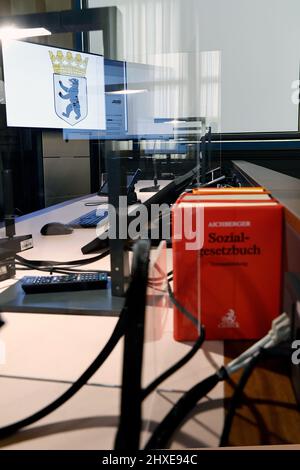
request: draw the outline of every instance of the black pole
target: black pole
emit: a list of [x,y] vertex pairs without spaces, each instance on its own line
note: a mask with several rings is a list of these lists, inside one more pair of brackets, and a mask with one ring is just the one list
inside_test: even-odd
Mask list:
[[207,150],[208,170],[212,170],[212,150],[211,141],[212,135],[211,130],[211,126],[209,126],[207,134]]
[[[109,216],[110,230],[113,223],[115,226],[115,237],[110,235],[111,282],[112,296],[123,296],[126,290],[129,276],[129,255],[127,249],[127,239],[128,235],[127,224],[127,188],[126,165],[126,159],[122,159],[119,152],[112,151],[108,151],[106,156],[107,160],[108,190],[109,195],[108,199],[110,208],[115,210],[109,210]],[[119,197],[123,196],[122,201]],[[124,203],[126,199],[126,207]]]
[[201,179],[201,184],[205,184],[206,182],[207,164],[207,156],[206,137],[206,133],[201,139],[201,145],[200,145],[202,157],[201,164],[201,176],[200,181]]
[[2,173],[3,193],[3,205],[4,219],[6,234],[7,238],[12,238],[15,234],[14,204],[13,187],[13,173],[10,167],[10,153],[2,151],[1,155],[3,167]]

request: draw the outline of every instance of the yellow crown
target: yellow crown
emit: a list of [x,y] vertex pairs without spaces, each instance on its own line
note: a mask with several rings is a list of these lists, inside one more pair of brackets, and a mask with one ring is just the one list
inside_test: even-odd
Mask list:
[[56,55],[51,51],[49,51],[49,55],[53,66],[54,73],[65,75],[85,76],[88,62],[88,58],[83,59],[81,54],[77,53],[73,57],[73,54],[69,51],[65,54],[60,50],[58,50]]

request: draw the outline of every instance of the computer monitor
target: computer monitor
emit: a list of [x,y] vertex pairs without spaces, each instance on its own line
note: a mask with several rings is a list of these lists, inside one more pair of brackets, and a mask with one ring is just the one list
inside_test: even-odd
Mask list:
[[[126,62],[114,60],[106,59],[104,61],[105,85],[106,122],[106,130],[99,132],[98,139],[125,139],[128,130],[127,107],[127,96],[124,92],[126,89]],[[123,93],[118,93],[119,90]]]
[[127,133],[128,129],[127,106],[127,95],[124,93],[117,94],[118,89],[122,91],[126,90],[126,62],[108,59],[104,58],[104,76],[105,96],[106,118],[106,125],[105,130],[95,130],[91,129],[87,130],[69,129],[64,129],[63,134],[64,140],[76,140],[80,139],[95,140],[124,140],[128,139]]
[[154,103],[157,98],[158,88],[160,83],[156,76],[161,68],[153,65],[120,61],[105,58],[104,61],[106,120],[106,130],[96,130],[64,129],[64,140],[84,139],[91,140],[137,140],[154,141],[154,147],[158,147],[155,142],[163,140],[167,141],[174,138],[173,129],[173,124],[168,122],[155,122],[155,107]]
[[[139,179],[141,174],[141,170],[139,169],[137,169],[134,174],[128,175],[127,176],[127,194],[134,190],[134,186],[135,184]],[[108,195],[108,181],[106,180],[103,184],[98,192],[99,197],[100,196],[103,196]]]
[[[148,210],[149,217],[147,221],[147,227],[141,227],[141,234],[143,231],[146,232],[150,229],[150,223],[156,223],[156,221],[151,221],[151,206],[155,204],[161,205],[159,204],[165,203],[166,205],[174,203],[176,199],[180,194],[196,177],[199,170],[198,165],[191,170],[185,174],[171,181],[164,187],[145,202],[144,205]],[[103,239],[95,238],[90,242],[82,247],[81,250],[83,254],[88,254],[96,252],[108,247],[109,243],[108,239]],[[128,224],[135,218],[135,215],[131,216],[128,216]],[[160,218],[163,217],[168,216],[167,213],[161,214]],[[161,229],[159,233],[162,233]]]
[[7,126],[64,129],[106,129],[104,87],[104,61],[103,56],[19,41],[11,40],[2,42],[2,46],[6,103]]

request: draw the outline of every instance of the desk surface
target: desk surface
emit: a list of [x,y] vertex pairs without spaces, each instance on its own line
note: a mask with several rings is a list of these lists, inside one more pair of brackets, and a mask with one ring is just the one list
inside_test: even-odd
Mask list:
[[[66,389],[94,359],[109,337],[117,321],[115,317],[83,316],[70,314],[56,315],[9,312],[3,314],[6,324],[0,331],[0,344],[5,350],[5,357],[0,367],[1,411],[0,426],[13,422],[28,415],[49,403]],[[87,385],[62,407],[47,417],[21,432],[10,440],[0,444],[6,449],[112,449],[119,413],[119,407],[123,343],[121,341],[103,366],[92,378]],[[51,221],[67,222],[94,208],[84,206],[85,199],[79,199],[21,218],[17,225],[17,234],[33,233],[34,248],[22,254],[29,259],[57,260],[61,261],[84,258],[79,248],[97,236],[94,229],[79,229],[66,236],[42,237],[39,232],[42,225]],[[144,429],[141,442],[145,442],[150,432],[186,390],[203,378],[211,374],[215,368],[223,365],[223,342],[207,342],[202,350],[198,352],[188,365],[164,382],[159,389],[148,397],[143,406]],[[159,335],[151,323],[151,306],[146,311],[147,320],[143,375],[143,384],[147,384],[190,350],[191,345],[175,342],[172,335],[172,310],[164,309],[159,318]],[[217,446],[223,423],[223,403],[224,391],[223,384],[219,384],[202,403],[193,416],[176,435],[171,447],[178,448]],[[85,268],[110,270],[109,256]],[[1,283],[0,289],[4,289],[16,281],[11,280]],[[140,198],[150,197],[151,193],[141,193]],[[141,186],[149,186],[153,182],[143,181]],[[17,278],[24,276],[24,271],[17,271]],[[171,269],[172,260],[168,252],[168,265]],[[100,200],[94,196],[88,196],[87,200]]]
[[103,290],[95,290],[72,292],[66,292],[48,293],[30,295],[26,295],[19,283],[14,284],[0,294],[0,311],[10,312],[29,313],[64,314],[102,316],[118,316],[123,306],[123,299],[120,297],[115,297],[111,295],[110,284],[109,280],[108,287],[110,288]]

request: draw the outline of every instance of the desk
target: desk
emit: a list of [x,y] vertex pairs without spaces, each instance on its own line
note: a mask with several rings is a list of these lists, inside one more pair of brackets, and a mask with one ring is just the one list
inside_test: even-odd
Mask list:
[[[3,315],[7,324],[1,329],[0,340],[5,344],[6,360],[0,366],[1,426],[22,418],[39,409],[50,402],[65,390],[70,382],[74,381],[92,361],[106,342],[117,321],[114,317],[36,314],[10,312]],[[112,449],[119,412],[122,354],[121,341],[103,366],[92,378],[88,384],[63,406],[47,417],[22,431],[1,445],[6,449]],[[42,225],[51,221],[67,222],[93,208],[84,207],[84,202],[99,198],[90,196],[85,199],[81,199],[24,217],[17,224],[17,234],[33,233],[34,248],[23,254],[29,259],[67,260],[83,258],[80,247],[95,237],[95,229],[77,229],[72,235],[49,237],[42,237],[39,232]],[[159,389],[148,397],[143,406],[143,428],[142,443],[149,434],[183,392],[223,364],[223,344],[219,342],[207,342],[186,367],[179,371],[162,384]],[[217,446],[223,423],[223,384],[219,384],[199,406],[194,415],[178,432],[173,442],[173,448]],[[162,336],[157,342],[146,338],[143,375],[143,383],[147,384],[154,378],[185,354],[192,346],[172,341],[172,310],[166,310],[162,319]],[[109,269],[109,258],[107,257],[87,268]],[[10,280],[1,284],[1,290],[16,281]],[[151,181],[142,181],[141,186],[151,186]],[[140,193],[140,198],[151,197],[150,193]],[[19,271],[16,278],[22,277],[25,272]],[[169,257],[168,262],[170,267],[173,260]],[[198,415],[200,409],[205,411]]]
[[[1,415],[0,426],[9,423],[26,416],[53,400],[75,380],[94,358],[109,336],[116,323],[116,318],[87,316],[8,313],[4,315],[7,325],[0,331],[0,338],[6,345],[6,362],[0,366]],[[62,407],[36,424],[24,430],[11,440],[3,444],[5,449],[112,449],[119,410],[122,346],[121,342],[104,365],[81,391]],[[289,377],[289,373],[283,363],[264,362],[257,368],[246,389],[246,395],[253,399],[252,407],[242,406],[234,420],[230,441],[233,446],[268,444],[300,444],[300,419]],[[143,407],[144,430],[142,436],[143,443],[149,434],[183,392],[223,364],[223,356],[227,362],[249,346],[249,342],[225,342],[223,351],[223,342],[207,342],[189,364],[161,385],[157,391],[147,398]],[[51,220],[68,221],[87,210],[83,205],[84,200],[78,200],[70,204],[55,206],[46,213],[33,214],[17,225],[18,234],[34,233],[34,248],[26,253],[26,257],[33,259],[52,259],[54,249],[56,260],[77,259],[81,257],[80,247],[94,237],[93,229],[76,230],[72,235],[61,237],[40,237],[39,232],[40,226]],[[228,385],[219,384],[208,397],[199,404],[193,416],[175,436],[172,447],[179,449],[218,446],[224,416],[223,399],[230,399],[232,388]],[[163,319],[163,334],[159,341],[146,340],[143,380],[144,385],[186,353],[190,345],[172,341],[172,312],[167,310]],[[258,177],[266,171],[270,178],[270,170],[245,166],[243,161],[243,171],[257,171],[248,176]],[[99,269],[109,269],[109,259],[107,258],[93,265]],[[269,182],[257,181],[267,187]],[[2,288],[13,282],[7,281]],[[145,187],[152,182],[143,182]],[[173,263],[169,255],[169,266]],[[24,275],[18,271],[18,277]]]

